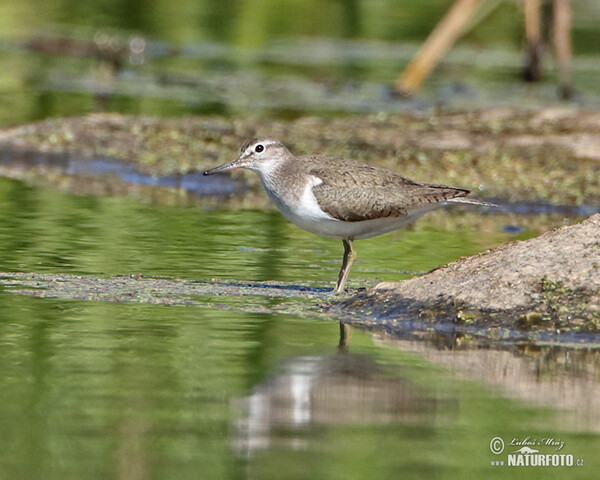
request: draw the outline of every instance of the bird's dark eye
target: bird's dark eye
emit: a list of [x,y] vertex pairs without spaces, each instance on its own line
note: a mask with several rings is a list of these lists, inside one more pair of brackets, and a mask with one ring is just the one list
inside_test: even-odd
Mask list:
[[261,144],[260,144],[255,147],[255,152],[258,153],[262,153],[260,152],[264,151],[264,146]]

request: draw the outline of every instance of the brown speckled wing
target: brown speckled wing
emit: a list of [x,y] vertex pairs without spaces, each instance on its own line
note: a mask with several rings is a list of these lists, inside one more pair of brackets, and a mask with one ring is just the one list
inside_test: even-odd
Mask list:
[[335,163],[331,162],[326,165],[313,165],[309,170],[310,174],[321,179],[322,183],[312,188],[313,192],[321,209],[339,220],[351,222],[390,217],[400,217],[408,214],[410,210],[468,195],[469,191],[443,185],[418,183],[400,175],[372,165],[345,159],[336,159]]

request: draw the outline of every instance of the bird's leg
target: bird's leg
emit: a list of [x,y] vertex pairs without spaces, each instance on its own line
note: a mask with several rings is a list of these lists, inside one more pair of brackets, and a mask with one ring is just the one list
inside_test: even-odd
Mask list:
[[340,335],[338,347],[338,351],[341,353],[345,353],[349,351],[350,343],[352,335],[352,327],[348,324],[344,323],[340,321]]
[[356,252],[353,247],[353,240],[349,239],[345,239],[341,241],[343,241],[344,249],[344,253],[342,266],[339,274],[337,283],[335,288],[334,293],[338,294],[343,292],[346,281],[353,263],[356,257]]

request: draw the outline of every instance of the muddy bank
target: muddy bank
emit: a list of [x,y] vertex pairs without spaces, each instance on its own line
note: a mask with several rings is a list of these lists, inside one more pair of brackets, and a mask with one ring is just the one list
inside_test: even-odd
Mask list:
[[425,323],[450,322],[459,325],[476,325],[490,327],[516,328],[527,331],[544,331],[562,333],[600,332],[600,213],[579,224],[560,228],[529,240],[509,243],[472,257],[464,258],[435,270],[425,275],[402,282],[381,283],[372,289],[341,302],[338,307],[353,318],[361,318],[368,324],[390,325],[417,319]]
[[[78,118],[54,119],[0,131],[0,175],[46,184],[76,193],[112,194],[132,194],[158,201],[184,201],[184,197],[226,198],[230,206],[264,207],[270,204],[255,175],[239,172],[220,178],[182,178],[235,158],[242,143],[253,136],[266,135],[281,138],[296,153],[318,153],[336,156],[350,156],[378,164],[419,180],[451,184],[475,190],[474,196],[512,201],[531,201],[567,205],[598,205],[600,200],[600,112],[569,108],[527,111],[511,108],[497,108],[473,113],[421,112],[417,113],[368,115],[345,118],[322,118],[306,117],[290,120],[247,118],[234,120],[217,117],[199,117],[162,119],[111,114],[93,114]],[[148,192],[145,187],[174,192],[169,195]],[[214,189],[215,181],[223,182],[221,187]]]

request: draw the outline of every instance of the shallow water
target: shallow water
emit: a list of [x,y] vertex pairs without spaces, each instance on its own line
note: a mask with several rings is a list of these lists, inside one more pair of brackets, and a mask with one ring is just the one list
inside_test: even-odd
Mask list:
[[[521,448],[510,441],[553,439],[556,445],[534,445],[542,453],[571,454],[586,467],[545,467],[545,478],[591,478],[597,469],[600,424],[599,359],[597,350],[519,346],[500,350],[462,347],[460,338],[431,335],[418,342],[355,329],[342,339],[338,322],[333,318],[245,311],[243,303],[265,302],[278,309],[279,299],[208,297],[202,305],[165,306],[28,297],[0,289],[0,478],[267,478],[359,478],[438,477],[513,475],[513,469],[490,465],[490,461],[508,461],[508,453]],[[338,242],[312,236],[285,222],[278,212],[210,210],[142,204],[133,199],[72,196],[28,187],[19,182],[2,179],[0,183],[0,271],[63,272],[103,276],[136,273],[207,281],[213,279],[296,282],[332,287],[343,252]],[[454,209],[424,217],[413,229],[357,243],[359,258],[350,278],[353,287],[406,277],[513,238],[524,238],[565,221],[561,216],[528,217]],[[492,438],[502,437],[506,449],[497,456],[489,451]],[[520,476],[538,477],[538,468],[516,467]],[[518,224],[517,236],[501,227]]]
[[[497,105],[541,106],[558,105],[555,65],[551,47],[546,48],[543,67],[544,79],[538,84],[525,84],[520,80],[523,63],[523,15],[517,2],[488,1],[480,16],[447,54],[416,99],[408,100],[392,95],[391,85],[453,1],[449,0],[423,0],[419,2],[383,0],[323,2],[317,1],[247,0],[243,2],[204,0],[193,3],[158,0],[142,6],[125,1],[113,1],[109,6],[93,0],[81,0],[75,8],[66,9],[60,0],[37,2],[1,2],[0,60],[5,67],[0,72],[0,126],[15,125],[49,117],[78,115],[92,110],[163,116],[198,114],[292,116],[320,113],[330,115],[369,112],[394,112],[435,107],[479,108]],[[575,88],[574,103],[588,108],[600,105],[597,41],[600,9],[594,0],[573,1],[573,73]]]
[[[139,273],[149,276],[165,276],[199,280],[215,278],[230,280],[264,281],[269,280],[335,283],[343,251],[341,242],[319,237],[303,231],[287,222],[277,210],[226,210],[146,204],[127,198],[64,195],[53,191],[29,187],[21,182],[0,178],[0,210],[3,220],[0,224],[0,260],[3,271],[22,271],[84,273],[111,275]],[[518,217],[510,213],[495,215],[472,209],[434,211],[411,228],[357,243],[358,258],[350,278],[355,286],[400,278],[426,271],[464,255],[472,254],[508,240],[529,238],[544,229],[563,224],[565,220],[560,215],[548,216],[541,226],[535,222],[525,223],[513,234],[505,228],[516,221],[529,222],[528,217]]]
[[[465,478],[499,477],[596,478],[600,424],[598,351],[591,349],[520,345],[498,349],[470,346],[464,337],[421,330],[409,340],[355,329],[341,338],[337,319],[289,313],[279,298],[206,296],[200,304],[172,306],[30,297],[0,285],[0,479],[326,478],[330,479]],[[509,1],[460,41],[425,85],[422,97],[409,101],[390,96],[390,86],[451,1],[394,2],[158,1],[147,4],[82,0],[66,7],[63,1],[1,2],[0,52],[0,126],[10,126],[51,117],[85,114],[93,110],[158,116],[200,114],[287,116],[409,110],[435,106],[464,108],[503,104],[524,106],[557,104],[551,60],[543,83],[533,86],[518,82],[522,59],[522,23],[517,4]],[[342,243],[312,236],[285,222],[278,212],[155,205],[133,199],[67,195],[0,178],[0,272],[68,273],[102,277],[134,274],[219,282],[258,282],[268,280],[331,289],[341,262]],[[539,210],[536,215],[456,209],[429,214],[411,229],[356,243],[359,256],[349,280],[353,289],[407,277],[509,240],[527,238],[577,218],[563,218],[573,211]],[[589,107],[599,105],[597,40],[600,11],[593,0],[574,1],[575,103]],[[513,439],[543,453],[571,454],[585,466],[536,468],[491,466],[521,447]],[[120,164],[99,163],[94,174],[109,171],[128,181],[169,186],[175,180],[144,177]],[[501,454],[491,453],[497,436],[507,444]],[[271,306],[268,314],[252,311],[255,304]]]

